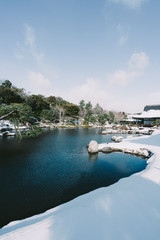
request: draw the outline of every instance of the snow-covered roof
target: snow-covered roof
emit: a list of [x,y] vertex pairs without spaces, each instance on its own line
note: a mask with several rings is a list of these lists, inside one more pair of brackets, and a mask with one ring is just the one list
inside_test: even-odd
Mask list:
[[148,110],[150,111],[145,111],[141,113],[143,114],[138,115],[134,115],[133,118],[160,118],[160,110]]
[[125,118],[125,121],[130,122],[134,122],[136,120],[134,119],[127,118],[126,120]]
[[160,110],[160,105],[147,105],[144,107],[144,111],[155,110]]
[[126,119],[123,119],[124,122],[135,122],[136,120],[132,117],[135,115],[131,114],[133,115],[129,114],[128,114]]

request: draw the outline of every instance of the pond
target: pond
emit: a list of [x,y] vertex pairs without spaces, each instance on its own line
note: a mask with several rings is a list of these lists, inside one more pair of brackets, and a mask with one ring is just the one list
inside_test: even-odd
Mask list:
[[110,142],[112,135],[101,135],[101,130],[97,129],[54,129],[56,130],[46,131],[41,137],[30,139],[25,139],[21,141],[10,138],[0,139],[0,228],[11,221],[28,217],[37,214],[75,198],[76,197],[98,188],[108,186],[115,183],[120,179],[142,170],[146,167],[146,160],[137,157],[120,153],[105,154],[100,153],[91,157],[88,154],[86,146],[91,140],[95,140],[99,143],[106,142]]

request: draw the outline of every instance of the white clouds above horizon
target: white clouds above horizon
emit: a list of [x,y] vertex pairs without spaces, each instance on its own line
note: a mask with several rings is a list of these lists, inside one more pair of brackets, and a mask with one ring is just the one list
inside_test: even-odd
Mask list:
[[111,84],[117,84],[121,86],[127,86],[130,82],[133,79],[134,75],[132,75],[132,73],[122,70],[116,70],[114,73],[108,76],[109,82]]
[[39,72],[29,71],[28,73],[27,84],[28,88],[32,93],[37,94],[41,94],[46,96],[53,95],[54,95],[54,91],[53,87],[52,82],[48,79],[41,73]]
[[94,106],[98,103],[103,107],[103,108],[108,109],[108,108],[113,100],[114,100],[114,96],[109,92],[107,92],[103,85],[101,85],[99,81],[97,79],[91,78],[87,78],[85,83],[78,85],[73,86],[72,88],[67,91],[63,91],[55,92],[59,95],[60,95],[67,100],[73,103],[78,104],[82,99],[86,102],[91,101]]
[[130,71],[134,72],[141,73],[148,67],[149,63],[149,58],[146,54],[145,52],[139,52],[141,53],[136,53],[132,54],[132,55],[128,62],[128,66]]
[[[28,84],[28,88],[32,93],[37,94],[41,94],[47,96],[51,95],[60,96],[66,100],[79,105],[80,100],[84,99],[86,102],[91,101],[93,105],[100,104],[104,109],[124,111],[131,109],[135,109],[138,107],[134,105],[132,108],[132,103],[126,102],[123,100],[124,96],[121,100],[121,104],[119,101],[119,97],[115,94],[114,88],[110,89],[109,85],[103,83],[99,80],[94,78],[87,78],[84,83],[79,85],[73,84],[72,88],[68,89],[60,89],[55,86],[51,80],[53,78],[47,78],[42,72],[30,71],[29,70],[27,84]],[[112,85],[122,86],[126,86],[132,81],[142,74],[143,74],[149,63],[149,58],[144,51],[139,53],[132,54],[128,61],[126,65],[128,70],[118,70],[109,76],[109,83]]]
[[122,70],[124,69],[117,70],[112,74],[109,75],[108,78],[110,84],[117,84],[121,86],[127,86],[131,81],[135,79],[143,73],[148,66],[149,64],[149,58],[146,54],[145,52],[139,52],[141,53],[136,53],[132,54],[127,64],[127,70]]
[[133,105],[133,100],[129,99],[127,102],[121,99],[121,103],[118,99],[114,92],[110,91],[107,87],[107,86],[100,84],[100,81],[96,79],[92,78],[87,78],[85,82],[83,84],[74,86],[70,89],[64,89],[64,90],[57,88],[53,86],[52,82],[41,73],[39,72],[29,71],[28,75],[27,84],[27,90],[28,90],[33,94],[41,94],[45,96],[59,96],[66,100],[75,104],[79,104],[79,103],[82,99],[86,102],[91,101],[92,105],[94,106],[98,103],[106,110],[132,112],[136,111],[137,109],[139,110],[138,106],[135,105],[135,102]]
[[142,6],[147,0],[108,0],[111,2],[121,4],[128,7],[132,9],[136,9]]

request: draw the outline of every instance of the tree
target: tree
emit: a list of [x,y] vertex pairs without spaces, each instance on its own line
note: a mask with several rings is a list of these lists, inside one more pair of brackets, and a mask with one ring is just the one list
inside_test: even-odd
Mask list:
[[160,125],[160,119],[156,119],[154,123],[156,125]]
[[0,119],[6,118],[11,121],[13,122],[15,128],[16,134],[17,136],[21,136],[21,132],[20,131],[19,126],[21,123],[25,124],[27,123],[31,125],[32,121],[33,123],[31,107],[27,105],[23,104],[12,104],[10,105],[2,104],[0,108]]
[[86,122],[95,123],[96,121],[96,120],[95,116],[92,115],[84,119],[88,121]]
[[98,122],[102,125],[104,125],[106,122],[108,118],[107,114],[100,114],[98,117]]
[[86,104],[85,108],[87,117],[88,116],[91,116],[92,112],[93,113],[92,109],[92,105],[90,101]]
[[64,108],[60,106],[56,106],[56,108],[55,109],[58,115],[57,116],[58,119],[59,121],[60,126],[64,120],[64,112],[65,112]]
[[54,107],[52,106],[56,106],[57,102],[56,97],[54,96],[50,96],[46,98],[46,100],[50,105],[50,106]]
[[12,85],[12,84],[9,80],[5,80],[2,84],[3,87],[11,89]]
[[60,97],[56,97],[56,105],[63,106],[68,103],[70,103],[66,101]]
[[80,110],[84,110],[85,106],[85,101],[83,100],[81,100],[79,104],[79,106]]
[[27,100],[27,104],[31,107],[33,112],[35,112],[36,115],[40,115],[41,111],[44,109],[49,109],[49,105],[45,99],[42,95],[32,95],[28,97]]
[[99,115],[103,113],[103,108],[97,103],[94,109],[93,110],[94,114]]
[[109,123],[113,123],[114,121],[114,116],[113,112],[109,111],[108,115],[108,119]]
[[59,119],[59,112],[55,109],[57,108],[53,109],[49,109],[51,110],[47,109],[43,109],[41,112],[41,118],[45,120],[54,121],[58,121]]
[[18,103],[22,103],[24,100],[20,95],[15,92],[10,88],[5,87],[3,84],[0,87],[0,104],[4,103],[5,104]]
[[14,86],[12,86],[12,91],[18,95],[25,101],[27,98],[28,97],[24,88],[18,88]]
[[65,112],[65,116],[72,117],[78,116],[79,110],[79,106],[78,106],[74,104],[68,104],[64,105]]
[[82,99],[79,103],[79,115],[83,117],[84,117],[85,113],[85,101],[83,100]]

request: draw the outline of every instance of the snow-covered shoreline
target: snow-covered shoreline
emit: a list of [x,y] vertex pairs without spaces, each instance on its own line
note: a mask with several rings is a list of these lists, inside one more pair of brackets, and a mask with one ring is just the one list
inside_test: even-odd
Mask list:
[[133,155],[145,158],[147,158],[145,159],[149,158],[152,154],[149,149],[142,147],[137,146],[137,144],[135,145],[131,144],[127,144],[127,147],[125,143],[105,143],[103,144],[99,144],[98,149],[99,152],[107,153],[114,152],[120,152]]
[[160,201],[160,147],[156,146],[133,143],[131,143],[128,139],[120,143],[113,143],[111,144],[117,146],[117,144],[122,147],[135,149],[146,148],[155,154],[152,157],[148,159],[148,164],[146,169],[127,178],[123,178],[118,182],[108,187],[101,188],[79,197],[67,203],[61,205],[44,213],[19,221],[12,222],[0,230],[0,239],[4,240],[26,240],[30,239],[39,240],[92,240],[118,240],[143,240],[155,240],[159,239],[160,231]]

